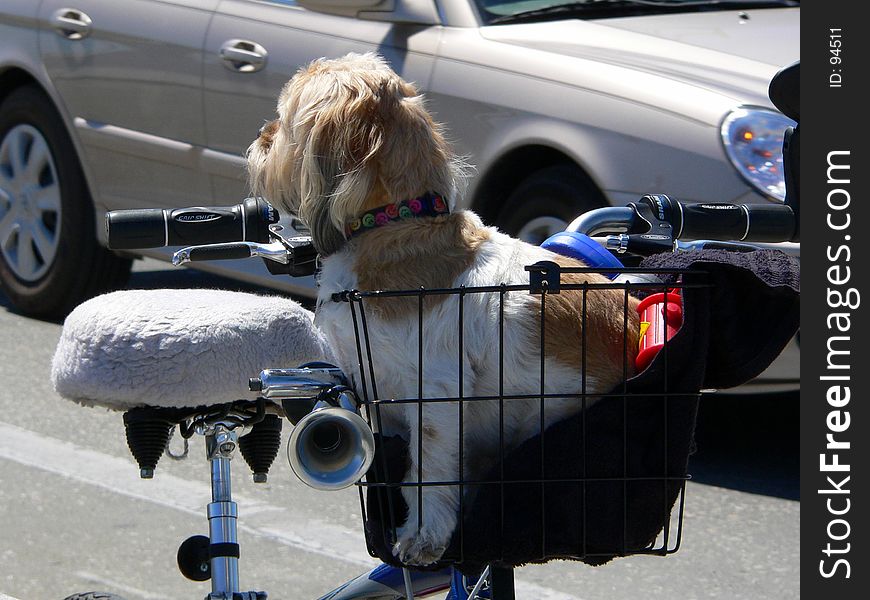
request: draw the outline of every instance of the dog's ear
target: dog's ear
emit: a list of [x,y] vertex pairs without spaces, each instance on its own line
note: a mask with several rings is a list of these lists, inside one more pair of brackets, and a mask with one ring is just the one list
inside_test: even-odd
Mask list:
[[374,73],[361,70],[350,78],[350,84],[333,86],[316,107],[313,124],[307,136],[302,172],[308,180],[303,183],[302,198],[330,198],[330,215],[335,226],[339,228],[368,208],[367,201],[394,202],[432,192],[451,196],[456,185],[451,152],[439,125],[431,117],[418,90],[391,71],[386,77],[382,70]]
[[435,122],[425,106],[423,97],[413,85],[398,79],[389,86],[387,92],[394,101],[381,104],[382,119],[385,124],[385,133],[380,159],[380,179],[388,194],[396,200],[416,197],[427,192],[434,192],[452,198],[458,172],[454,168],[452,151],[443,134],[441,125]]
[[278,104],[284,107],[283,114],[293,116],[286,126],[290,153],[297,158],[292,165],[298,196],[299,216],[307,222],[323,253],[341,246],[344,241],[344,225],[374,206],[416,197],[427,192],[436,192],[452,200],[462,172],[437,124],[426,109],[417,88],[403,80],[381,60],[350,55],[337,61],[316,62],[289,82]]
[[[337,86],[314,110],[312,123],[304,142],[300,184],[303,207],[306,219],[322,222],[326,217],[335,229],[343,231],[344,225],[361,212],[378,179],[377,156],[383,141],[383,123],[378,117],[375,94],[366,85],[356,88]],[[310,222],[310,226],[319,228],[327,224]]]

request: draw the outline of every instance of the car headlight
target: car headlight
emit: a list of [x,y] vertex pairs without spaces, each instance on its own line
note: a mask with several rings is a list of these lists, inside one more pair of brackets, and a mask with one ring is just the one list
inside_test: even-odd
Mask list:
[[796,126],[795,122],[782,114],[768,109],[741,107],[730,112],[723,121],[721,128],[721,134],[726,154],[740,175],[761,193],[773,200],[783,201],[785,197],[785,188],[782,146],[785,131],[789,127]]

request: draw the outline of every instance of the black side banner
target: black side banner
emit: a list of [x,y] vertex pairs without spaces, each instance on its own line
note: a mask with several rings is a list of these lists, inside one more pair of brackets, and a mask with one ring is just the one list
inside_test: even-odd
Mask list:
[[867,248],[870,219],[867,208],[868,184],[867,138],[868,100],[865,73],[870,62],[868,25],[859,14],[862,3],[840,0],[805,2],[802,7],[801,50],[802,142],[801,162],[802,282],[801,362],[801,588],[805,598],[857,599],[866,597],[868,586],[867,545],[870,541],[868,530],[868,477],[870,418],[866,400],[870,370],[864,346],[867,342],[868,284]]

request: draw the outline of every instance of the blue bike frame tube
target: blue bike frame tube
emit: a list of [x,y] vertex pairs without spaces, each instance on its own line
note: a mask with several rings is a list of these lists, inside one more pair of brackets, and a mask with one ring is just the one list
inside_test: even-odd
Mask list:
[[[405,598],[405,583],[402,569],[384,564],[380,564],[367,573],[361,575],[321,597],[320,600],[357,600],[383,597],[394,593],[396,598]],[[415,597],[420,598],[439,592],[447,590],[451,585],[451,569],[445,569],[438,571],[410,571],[411,581]]]
[[[469,577],[462,573],[456,569],[452,569],[450,593],[445,600],[469,600],[469,595],[477,583],[477,577]],[[491,591],[487,589],[478,592],[477,598],[481,600],[491,599]]]

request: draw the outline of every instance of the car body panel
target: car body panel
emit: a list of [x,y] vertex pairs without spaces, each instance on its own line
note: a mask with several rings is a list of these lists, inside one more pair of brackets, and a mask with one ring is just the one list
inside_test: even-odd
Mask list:
[[58,33],[51,21],[55,12],[72,5],[65,0],[43,0],[40,9],[40,46],[42,61],[74,124],[89,167],[91,190],[104,206],[114,208],[132,208],[150,204],[171,205],[197,198],[207,198],[210,191],[208,178],[198,167],[196,151],[205,145],[201,82],[202,45],[209,22],[219,0],[170,0],[156,4],[148,0],[117,2],[106,0],[77,0],[71,4],[92,19],[90,34],[83,39],[71,40]]
[[[407,79],[425,88],[431,72],[440,34],[439,27],[424,28],[372,21],[363,21],[315,13],[289,3],[279,2],[258,2],[253,10],[249,0],[223,0],[220,14],[215,15],[205,43],[204,80],[205,115],[210,149],[241,156],[253,140],[263,123],[275,117],[278,96],[283,86],[298,68],[321,56],[337,56],[352,52],[379,52]],[[227,69],[218,55],[220,45],[231,39],[245,39],[258,43],[268,51],[267,67],[258,72],[242,73]],[[235,202],[245,191],[244,174],[228,170],[212,177],[217,203]]]
[[[600,67],[593,71],[589,65],[557,74],[558,80],[625,98],[630,98],[710,122],[718,122],[721,118],[719,97],[730,97],[733,101],[773,107],[765,92],[770,79],[779,68],[794,61],[799,54],[799,37],[790,38],[786,33],[776,36],[777,43],[772,45],[765,33],[778,28],[793,32],[799,30],[799,9],[764,9],[757,10],[618,18],[589,21],[573,19],[518,25],[492,26],[481,28],[481,34],[487,39],[593,62]],[[712,106],[703,103],[705,90],[714,101]],[[686,84],[699,90],[681,88],[678,84]],[[619,69],[627,69],[623,79]],[[686,95],[672,93],[685,90]]]
[[[37,81],[49,94],[56,103],[60,101],[40,59],[38,34],[40,26],[38,15],[39,3],[32,0],[4,0],[0,5],[0,41],[7,41],[0,44],[0,80],[13,71],[20,71]],[[7,93],[8,89],[0,89],[0,98]]]
[[785,65],[795,60],[795,51],[799,41],[799,35],[795,35],[799,28],[800,12],[798,8],[768,9],[750,9],[735,11],[716,11],[688,14],[624,18],[607,20],[608,27],[644,34],[660,41],[665,40],[680,45],[676,58],[691,61],[695,58],[690,51],[702,48],[719,52],[724,56],[741,57],[771,65]]
[[[716,69],[719,78],[733,82],[716,86],[702,82],[703,64],[735,61],[718,50],[700,48],[697,31],[713,27],[718,33],[734,30],[725,25],[738,19],[736,12],[639,17],[585,21],[574,19],[543,23],[482,27],[450,26],[452,22],[468,22],[474,7],[462,0],[441,0],[439,7],[447,26],[417,26],[346,18],[305,10],[290,0],[222,0],[209,23],[204,21],[219,0],[130,1],[123,3],[83,0],[75,6],[95,12],[96,25],[159,6],[160,17],[151,19],[154,24],[175,23],[165,32],[139,32],[137,36],[124,36],[122,24],[109,36],[92,35],[90,51],[100,55],[92,66],[57,76],[62,96],[72,94],[70,115],[87,154],[91,184],[98,204],[114,208],[141,206],[143,202],[171,206],[207,199],[213,203],[232,202],[246,192],[243,153],[262,122],[272,117],[278,91],[296,69],[315,57],[371,50],[380,51],[404,77],[417,83],[426,92],[430,109],[445,122],[458,149],[483,174],[505,154],[519,147],[538,145],[553,148],[583,167],[610,201],[664,189],[685,200],[728,201],[747,196],[746,185],[732,168],[723,169],[718,127],[725,111],[741,103],[769,104],[761,91],[776,67],[745,58],[723,75],[725,68]],[[253,74],[228,70],[218,54],[222,43],[232,38],[254,40],[270,51],[266,68]],[[41,39],[50,73],[74,58],[75,43],[64,40],[44,24]],[[121,89],[134,100],[119,108],[101,110],[99,102],[77,111],[79,96],[87,101]],[[753,10],[751,27],[798,19],[799,10]],[[150,62],[137,82],[125,89],[123,72],[137,72],[136,59]],[[479,177],[472,179],[464,204],[478,208],[485,199],[475,197]],[[209,27],[199,54],[193,41],[169,40],[174,35],[196,40],[204,23]],[[105,74],[104,89],[88,87],[89,72]],[[151,92],[135,95],[135,87],[164,89],[167,96],[163,103]],[[62,1],[44,0],[40,12],[44,20]],[[197,56],[201,61],[202,90],[193,90]],[[172,118],[144,108],[155,104],[171,107]],[[180,50],[182,59],[169,67],[164,59]],[[697,180],[709,182],[701,199]],[[170,73],[157,86],[153,74]],[[682,41],[661,40],[662,35],[682,36]],[[764,201],[757,192],[747,192],[752,201]],[[643,155],[643,168],[638,168],[637,155]]]
[[[732,169],[722,169],[722,152],[717,123],[712,118],[696,119],[633,99],[627,85],[617,81],[616,86],[623,89],[623,94],[609,94],[557,80],[554,73],[580,71],[576,59],[555,56],[543,51],[488,41],[473,29],[446,30],[444,40],[427,95],[434,114],[448,123],[448,130],[460,153],[468,156],[482,174],[503,155],[521,146],[538,145],[559,149],[582,167],[608,196],[618,192],[633,192],[636,198],[643,194],[664,189],[685,200],[699,199],[698,178],[715,183],[706,189],[715,191],[704,200],[728,201],[745,192],[747,186]],[[700,90],[695,96],[698,103],[717,107],[718,118],[739,102]],[[584,65],[583,76],[603,80],[620,79],[610,70]],[[685,97],[698,88],[680,83],[671,94]],[[531,74],[535,62],[548,64],[542,74]],[[465,58],[457,48],[471,49]],[[467,197],[475,197],[474,181]],[[643,169],[635,161],[642,156]],[[685,177],[687,168],[693,176]]]

